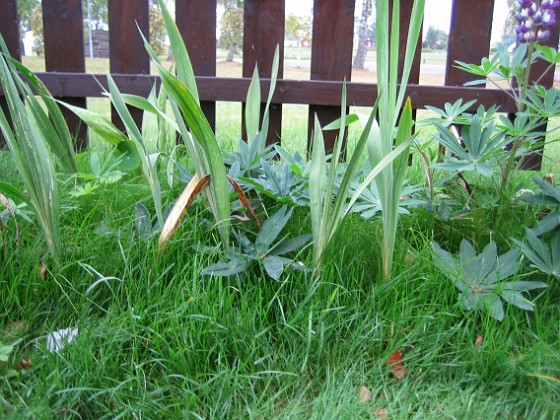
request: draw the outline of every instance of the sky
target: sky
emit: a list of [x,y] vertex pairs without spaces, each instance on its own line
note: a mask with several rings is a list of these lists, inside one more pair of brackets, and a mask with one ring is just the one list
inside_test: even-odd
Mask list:
[[[452,0],[426,0],[424,23],[424,31],[426,32],[429,26],[433,26],[446,32],[449,33]],[[493,42],[499,41],[501,37],[503,29],[503,25],[507,16],[507,0],[495,0],[494,22],[493,26],[492,37]],[[312,10],[313,0],[286,0],[286,14],[303,15],[309,16]],[[356,15],[360,17],[361,13],[362,0],[356,0]]]

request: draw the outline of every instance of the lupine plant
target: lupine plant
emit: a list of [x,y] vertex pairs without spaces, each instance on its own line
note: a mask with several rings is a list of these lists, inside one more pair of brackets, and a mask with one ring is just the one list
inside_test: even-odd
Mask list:
[[502,322],[504,316],[504,311],[501,299],[521,309],[532,311],[534,307],[533,303],[524,297],[522,293],[535,289],[547,287],[545,283],[534,281],[504,281],[516,274],[520,268],[519,251],[515,249],[498,256],[495,242],[490,242],[478,256],[473,246],[466,240],[462,240],[458,259],[435,243],[433,245],[435,251],[434,262],[439,269],[449,278],[460,291],[459,300],[464,309],[469,311],[475,309],[489,311],[490,316]]
[[[547,89],[539,85],[540,77],[533,83],[530,79],[532,65],[539,59],[546,61],[553,67],[560,63],[560,54],[555,49],[540,45],[539,42],[546,41],[550,36],[550,29],[556,22],[556,10],[560,5],[560,1],[542,0],[518,0],[520,8],[516,16],[518,23],[515,28],[518,44],[512,57],[506,47],[501,47],[492,59],[484,58],[480,65],[457,62],[459,68],[469,73],[482,77],[484,79],[466,83],[470,85],[489,82],[505,92],[513,98],[519,108],[513,123],[503,117],[498,128],[504,131],[511,140],[511,147],[506,156],[505,163],[500,167],[501,175],[499,190],[502,193],[507,186],[512,172],[522,161],[519,157],[537,149],[542,145],[543,134],[539,128],[547,118],[560,115],[560,97],[555,88]],[[508,90],[497,84],[501,80],[508,84]]]

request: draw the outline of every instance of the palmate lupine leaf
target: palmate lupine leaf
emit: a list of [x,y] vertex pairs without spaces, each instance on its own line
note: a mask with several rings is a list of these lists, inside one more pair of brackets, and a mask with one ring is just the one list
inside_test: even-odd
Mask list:
[[556,230],[550,239],[550,248],[544,240],[538,237],[534,230],[526,228],[526,242],[522,242],[518,240],[514,239],[513,240],[522,252],[531,262],[531,267],[535,268],[546,274],[551,275],[560,280],[560,229]]
[[433,257],[434,263],[455,285],[460,290],[459,301],[463,308],[469,311],[475,309],[489,311],[490,316],[500,321],[503,321],[504,313],[502,299],[511,304],[525,310],[533,310],[534,304],[524,297],[522,293],[535,289],[547,287],[546,283],[531,281],[504,281],[516,274],[520,266],[519,251],[514,249],[509,251],[502,255],[498,256],[496,244],[491,241],[479,255],[468,241],[463,240],[460,245],[459,255],[458,259],[434,242],[433,247],[435,252]]
[[[503,148],[512,140],[506,138],[504,131],[495,133],[495,126],[493,120],[483,125],[479,115],[473,116],[469,126],[464,126],[461,139],[456,138],[452,131],[439,125],[435,126],[438,132],[436,138],[440,144],[450,150],[454,156],[446,158],[446,162],[433,164],[432,167],[441,169],[461,172],[466,171],[475,171],[486,177],[491,177],[494,171],[494,167],[490,162],[504,154]],[[458,140],[462,140],[462,145]]]
[[541,235],[560,227],[560,189],[557,189],[552,185],[540,178],[534,178],[533,181],[539,186],[540,192],[535,194],[521,196],[521,199],[532,204],[543,205],[551,208],[550,213],[540,220],[534,228],[533,230],[536,235]]
[[202,270],[202,275],[221,276],[243,275],[254,263],[260,263],[268,276],[275,280],[279,279],[287,266],[297,269],[303,268],[298,264],[294,264],[294,259],[284,256],[308,244],[311,239],[311,235],[301,235],[294,238],[284,237],[278,240],[279,235],[285,227],[293,212],[293,208],[288,210],[287,206],[282,206],[279,210],[263,223],[253,242],[245,233],[233,230],[236,246],[227,250],[228,260],[213,264]]
[[4,112],[0,108],[0,129],[5,139],[28,195],[28,201],[43,231],[49,252],[57,259],[61,256],[61,242],[59,232],[60,222],[58,196],[58,189],[54,164],[47,140],[43,137],[44,133],[37,128],[36,121],[43,115],[33,115],[33,110],[26,107],[20,95],[21,91],[18,87],[18,77],[16,72],[9,64],[4,54],[0,54],[0,81],[2,85],[10,116],[13,123],[13,130],[10,126]]

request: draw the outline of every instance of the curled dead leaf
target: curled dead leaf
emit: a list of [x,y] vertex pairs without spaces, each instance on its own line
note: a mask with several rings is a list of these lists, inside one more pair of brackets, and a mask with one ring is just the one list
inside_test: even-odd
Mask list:
[[367,386],[364,385],[360,387],[358,391],[358,395],[361,402],[365,403],[369,401],[372,397],[372,393],[371,392],[367,387]]
[[185,188],[177,200],[166,220],[162,229],[158,242],[159,251],[161,251],[166,242],[171,238],[176,231],[187,210],[190,206],[200,191],[207,186],[210,181],[210,175],[206,175],[200,179],[197,174],[195,174]]
[[43,280],[45,279],[48,272],[48,270],[47,266],[43,263],[41,263],[39,267],[39,274],[41,279]]
[[261,224],[254,210],[250,204],[246,196],[241,187],[232,177],[228,175],[227,178],[234,189],[240,201],[247,209],[255,221],[255,222],[259,228]]
[[391,373],[395,378],[400,379],[404,378],[409,372],[409,370],[404,368],[402,361],[402,356],[399,350],[395,350],[389,357],[387,361],[387,364],[389,368]]
[[21,361],[17,363],[17,368],[20,370],[28,369],[32,367],[32,359],[30,358],[26,358],[28,359],[21,359]]
[[479,335],[478,334],[474,342],[474,347],[479,348],[480,348],[483,342],[483,336]]
[[377,408],[373,410],[372,413],[377,419],[382,420],[386,420],[389,413],[390,412],[386,409]]

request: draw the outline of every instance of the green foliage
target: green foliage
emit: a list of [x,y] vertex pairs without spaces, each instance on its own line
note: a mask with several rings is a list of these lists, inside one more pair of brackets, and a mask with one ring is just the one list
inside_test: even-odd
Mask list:
[[276,153],[273,149],[273,145],[265,146],[265,137],[261,135],[257,135],[249,144],[240,138],[237,150],[233,152],[227,152],[224,161],[230,168],[230,176],[233,169],[236,177],[242,176],[254,178],[259,176],[262,172],[261,160],[267,161],[273,158]]
[[[0,127],[26,190],[28,194],[17,196],[28,203],[36,216],[43,231],[49,252],[57,259],[61,256],[60,221],[58,188],[53,153],[60,153],[68,151],[66,146],[61,143],[61,139],[53,122],[45,112],[26,84],[20,77],[16,68],[7,56],[7,49],[1,37],[4,54],[0,55],[0,81],[3,87],[8,107],[10,117],[14,124],[12,130],[4,113],[0,109]],[[27,107],[22,98],[26,99],[31,104]],[[57,121],[57,114],[52,114],[53,121]],[[65,154],[59,157],[64,159],[69,157]],[[48,149],[52,143],[52,150]]]
[[158,5],[151,2],[149,8],[149,39],[153,49],[156,54],[160,56],[166,55],[167,52],[165,48],[166,35],[165,24],[160,10]]
[[432,167],[441,169],[459,172],[468,171],[474,171],[484,176],[489,177],[493,175],[496,164],[496,160],[505,154],[504,149],[510,142],[503,131],[496,132],[494,122],[485,118],[486,121],[482,120],[478,115],[474,115],[470,121],[471,124],[462,126],[462,135],[457,138],[455,132],[438,124],[435,125],[438,132],[437,140],[440,144],[448,149],[453,155],[446,157],[445,163],[436,163]]
[[292,171],[289,164],[285,163],[281,165],[272,165],[262,158],[260,162],[262,171],[259,177],[250,177],[239,176],[238,179],[245,185],[249,186],[256,191],[282,204],[288,204],[303,205],[309,202],[309,194],[307,190],[307,184]]
[[521,293],[535,289],[547,287],[545,283],[524,281],[503,281],[517,273],[520,267],[519,250],[511,250],[498,257],[496,243],[491,241],[478,256],[468,240],[463,240],[460,246],[459,259],[454,258],[453,255],[441,248],[437,243],[433,243],[434,251],[434,263],[453,283],[460,291],[459,300],[464,309],[469,311],[475,309],[489,311],[490,316],[501,322],[504,318],[504,311],[501,299],[521,309],[533,311],[534,304],[525,298]]
[[[389,11],[389,1],[376,1],[377,19],[377,69],[379,92],[378,96],[379,118],[379,126],[375,121],[368,143],[368,154],[373,166],[379,165],[397,146],[410,144],[412,132],[412,106],[409,99],[402,112],[404,97],[421,28],[424,12],[425,0],[415,1],[412,10],[402,68],[402,75],[399,79],[399,58],[401,54],[399,47],[400,2],[393,2],[391,19]],[[379,173],[377,184],[382,205],[383,233],[382,243],[383,275],[388,279],[392,270],[398,218],[398,212],[401,190],[407,168],[408,146],[405,146],[404,152]]]
[[431,25],[430,25],[427,32],[424,40],[423,41],[423,45],[425,48],[429,48],[437,50],[442,49],[447,49],[448,39],[448,35],[446,32]]
[[538,185],[541,192],[533,195],[522,195],[521,199],[532,204],[543,205],[552,208],[550,212],[540,220],[533,230],[536,235],[540,235],[551,231],[560,227],[560,190],[556,188],[542,179],[534,177],[533,181]]
[[221,31],[219,41],[220,46],[229,50],[227,61],[233,61],[233,55],[237,52],[237,48],[243,44],[243,8],[236,8],[225,12],[222,20]]
[[544,240],[538,237],[534,230],[526,228],[526,243],[513,239],[516,244],[524,255],[532,262],[531,266],[541,271],[546,274],[553,276],[560,280],[560,229],[557,229],[552,235],[550,239],[550,248]]
[[308,243],[312,235],[303,235],[293,238],[284,237],[277,241],[278,237],[292,216],[293,208],[288,210],[286,206],[282,206],[279,210],[264,222],[254,240],[250,240],[246,234],[240,231],[234,230],[234,235],[236,246],[228,251],[228,261],[213,264],[202,270],[202,275],[221,276],[229,276],[240,275],[247,272],[253,264],[257,262],[261,264],[268,276],[278,281],[287,266],[298,268],[293,259],[286,257],[286,255],[295,251]]
[[[538,59],[548,62],[551,68],[560,62],[560,54],[553,48],[532,43],[519,44],[511,55],[506,46],[502,45],[491,59],[484,57],[479,65],[457,61],[457,68],[483,78],[465,84],[472,85],[490,83],[503,91],[514,100],[518,107],[515,120],[513,123],[502,117],[500,128],[510,138],[511,146],[510,150],[503,153],[505,162],[500,167],[501,177],[498,187],[500,194],[504,193],[509,184],[512,171],[520,166],[523,162],[522,157],[542,147],[544,137],[546,133],[541,132],[543,123],[548,118],[560,115],[560,97],[554,88],[546,89],[539,85],[542,76],[535,79],[535,74],[531,75],[531,70]],[[505,82],[507,89],[497,82]]]
[[289,39],[298,41],[298,46],[302,46],[303,43],[311,43],[312,27],[311,22],[308,17],[289,14],[286,17],[285,26],[286,38]]
[[8,362],[10,354],[13,352],[14,348],[12,345],[7,345],[0,341],[0,362]]
[[[382,212],[382,206],[376,181],[375,180],[371,182],[369,187],[364,190],[352,208],[352,212],[359,213],[362,218],[369,219]],[[422,188],[419,186],[403,185],[401,192],[400,202],[398,210],[398,214],[410,214],[406,207],[411,206],[415,206],[426,203],[425,201],[412,198],[410,196],[418,192]],[[356,184],[351,190],[351,192],[358,188]]]

